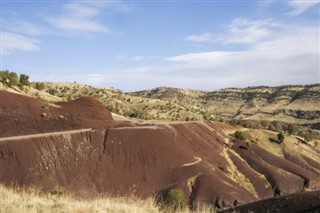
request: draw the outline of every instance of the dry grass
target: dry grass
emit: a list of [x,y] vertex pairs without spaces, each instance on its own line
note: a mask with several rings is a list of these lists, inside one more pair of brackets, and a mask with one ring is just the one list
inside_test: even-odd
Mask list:
[[[154,204],[154,199],[150,198],[145,200],[129,197],[122,197],[118,198],[104,197],[88,199],[84,199],[74,198],[68,195],[58,196],[48,194],[44,194],[35,189],[21,190],[16,190],[0,185],[0,213],[22,213],[20,212],[29,213],[107,213],[128,213],[126,212],[139,213],[149,212],[151,213],[170,212],[169,210],[162,211]],[[208,212],[215,212],[209,208],[203,208],[195,213]],[[184,211],[183,213],[187,213],[191,211]]]

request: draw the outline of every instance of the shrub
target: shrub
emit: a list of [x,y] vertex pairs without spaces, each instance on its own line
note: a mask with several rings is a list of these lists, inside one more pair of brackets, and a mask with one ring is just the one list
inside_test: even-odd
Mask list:
[[281,132],[280,131],[277,135],[277,137],[280,143],[282,143],[284,141],[285,137],[285,135]]
[[183,191],[181,189],[173,188],[175,189],[170,189],[167,193],[164,202],[166,207],[173,211],[174,212],[179,211],[183,211],[187,209],[188,208],[188,204],[186,200],[185,199]]
[[72,96],[69,94],[68,93],[67,99],[68,101],[72,101]]
[[287,128],[288,133],[291,135],[295,133],[296,131],[296,126],[292,124],[289,124]]
[[244,141],[245,140],[245,136],[244,136],[243,132],[237,131],[235,133],[235,137],[240,140]]
[[59,186],[55,186],[50,192],[50,194],[56,196],[61,197],[59,196],[64,196],[66,195],[66,191],[63,187]]
[[35,89],[39,90],[43,90],[45,87],[44,83],[42,82],[36,82],[35,85]]
[[20,80],[19,78],[20,85],[25,86],[29,86],[30,84],[29,80],[29,76],[25,74],[20,74]]
[[48,93],[52,95],[56,95],[57,94],[57,90],[56,90],[52,88],[51,88],[47,90]]

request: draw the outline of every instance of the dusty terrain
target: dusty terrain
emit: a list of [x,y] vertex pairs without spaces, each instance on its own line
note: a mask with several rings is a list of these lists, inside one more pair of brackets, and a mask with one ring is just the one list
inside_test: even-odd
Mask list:
[[[166,196],[166,192],[172,188],[178,188],[182,190],[191,207],[195,208],[202,203],[210,204],[220,209],[228,208],[278,196],[291,195],[304,192],[320,190],[320,158],[319,143],[301,143],[296,136],[287,136],[283,143],[277,143],[277,132],[249,129],[218,122],[151,122],[113,117],[98,100],[92,97],[84,97],[68,102],[59,102],[53,103],[13,93],[0,91],[0,127],[0,183],[25,187],[32,186],[48,191],[58,185],[73,193],[84,196],[103,194],[124,196],[133,195],[141,198],[155,196],[159,202]],[[247,138],[243,141],[235,138],[233,132],[242,130]],[[306,203],[317,201],[317,197],[307,194],[313,198],[305,200]]]

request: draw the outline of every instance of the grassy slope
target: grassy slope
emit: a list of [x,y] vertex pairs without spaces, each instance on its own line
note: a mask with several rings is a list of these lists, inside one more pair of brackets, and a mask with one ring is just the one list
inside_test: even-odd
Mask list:
[[76,199],[68,195],[62,196],[58,196],[47,194],[41,194],[36,190],[14,190],[0,185],[0,213],[5,213],[9,212],[14,213],[18,213],[22,212],[27,213],[36,213],[40,212],[53,213],[68,212],[72,213],[99,212],[153,212],[159,212],[152,199],[142,200],[134,198],[104,198],[82,199]]
[[[167,210],[162,211],[157,207],[152,198],[146,199],[144,200],[133,197],[119,197],[115,198],[109,197],[100,197],[80,199],[64,194],[59,196],[51,194],[44,194],[35,189],[30,189],[26,190],[20,189],[21,190],[16,189],[16,190],[0,185],[0,213],[42,213],[107,213],[125,213],[129,212],[134,213],[141,213],[146,212],[150,213],[171,212]],[[202,213],[215,212],[212,208],[204,207],[201,209],[192,212],[195,213]],[[190,213],[189,209],[184,211],[180,211],[177,213]]]
[[55,95],[65,100],[69,98],[75,99],[81,96],[95,96],[110,110],[121,115],[150,120],[200,120],[204,119],[217,120],[221,118],[254,119],[252,120],[275,120],[294,123],[315,123],[320,122],[320,112],[318,108],[320,101],[320,85],[294,86],[270,87],[256,87],[240,89],[227,89],[209,92],[185,89],[163,87],[131,93],[126,93],[112,88],[100,89],[85,85],[74,83],[59,83],[45,82],[44,92],[50,89],[57,91]]

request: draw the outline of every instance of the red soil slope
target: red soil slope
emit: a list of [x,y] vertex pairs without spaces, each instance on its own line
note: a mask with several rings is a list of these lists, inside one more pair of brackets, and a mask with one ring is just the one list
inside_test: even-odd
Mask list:
[[90,97],[85,97],[66,103],[64,102],[52,104],[42,100],[0,90],[0,137],[5,137],[19,135],[42,133],[68,130],[86,128],[108,127],[110,122],[113,121],[111,114],[106,110],[104,108],[101,103],[94,98]]
[[[194,208],[200,203],[210,203],[220,208],[244,204],[278,195],[292,194],[300,192],[320,189],[319,163],[311,160],[305,160],[303,166],[295,163],[294,159],[302,159],[302,156],[290,156],[290,160],[280,158],[255,145],[248,149],[242,141],[234,140],[231,147],[226,141],[229,137],[224,131],[234,127],[225,124],[195,123],[155,124],[144,124],[114,121],[109,113],[94,98],[82,98],[72,102],[55,104],[60,107],[51,106],[43,108],[44,102],[40,100],[9,93],[1,92],[0,137],[0,183],[24,186],[36,186],[47,191],[59,185],[74,193],[85,195],[104,193],[114,195],[125,195],[132,194],[142,197],[158,195],[158,200],[162,199],[168,189],[177,187],[183,190],[186,198]],[[80,132],[66,132],[35,137],[3,139],[10,136],[48,132],[54,132],[85,128],[94,128]],[[43,112],[48,113],[48,117],[40,117]],[[232,173],[231,168],[237,168],[236,173]],[[63,114],[64,120],[58,117]]]

